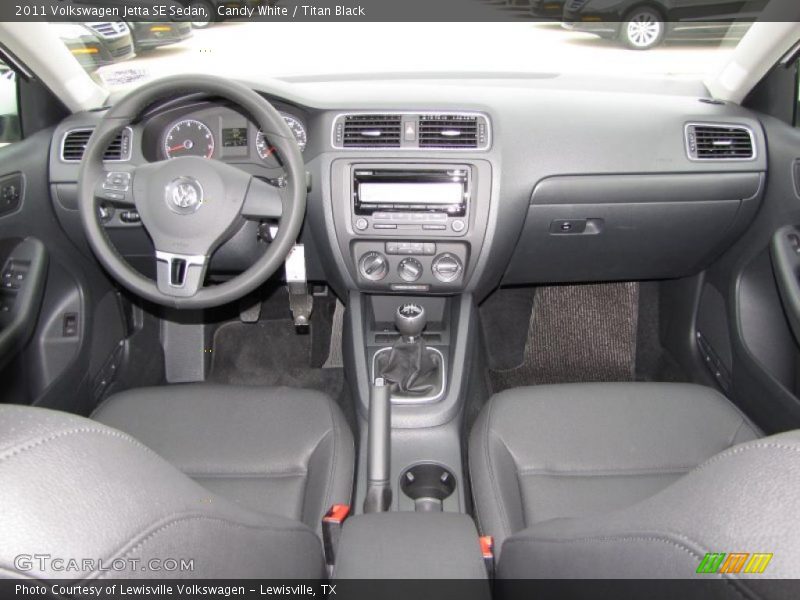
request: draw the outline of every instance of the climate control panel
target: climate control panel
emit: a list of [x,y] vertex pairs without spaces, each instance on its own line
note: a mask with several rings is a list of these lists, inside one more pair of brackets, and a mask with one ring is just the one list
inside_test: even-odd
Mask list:
[[464,285],[468,252],[466,243],[420,241],[359,241],[354,243],[352,248],[357,269],[357,276],[361,287],[385,291],[410,292],[418,293],[456,291]]

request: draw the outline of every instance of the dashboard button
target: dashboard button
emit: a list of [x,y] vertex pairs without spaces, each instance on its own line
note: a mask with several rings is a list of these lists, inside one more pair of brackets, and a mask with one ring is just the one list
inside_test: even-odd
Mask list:
[[389,266],[388,261],[385,256],[378,252],[372,251],[363,255],[359,261],[359,271],[364,278],[371,281],[380,281],[389,273]]
[[444,283],[449,283],[454,281],[459,278],[463,269],[462,263],[458,257],[450,253],[444,253],[435,258],[432,265],[432,270],[436,279]]
[[405,281],[411,283],[416,282],[422,276],[424,269],[423,265],[415,258],[406,258],[401,261],[398,267],[398,275]]
[[368,222],[365,218],[360,218],[356,220],[355,225],[356,229],[361,231],[366,230],[368,226]]
[[451,226],[453,231],[459,233],[464,231],[466,227],[465,222],[460,220],[456,220],[452,222]]

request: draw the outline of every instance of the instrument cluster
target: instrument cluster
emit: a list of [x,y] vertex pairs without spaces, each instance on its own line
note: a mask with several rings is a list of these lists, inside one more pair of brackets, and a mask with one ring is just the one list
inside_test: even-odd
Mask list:
[[[176,116],[169,113],[155,118],[153,127],[159,128],[156,156],[158,160],[189,156],[194,156],[234,162],[253,162],[268,168],[276,168],[281,166],[281,161],[269,139],[255,124],[239,113],[226,107],[208,107],[192,111],[182,111]],[[302,153],[308,144],[308,133],[303,118],[298,115],[282,110],[280,113],[296,140]]]

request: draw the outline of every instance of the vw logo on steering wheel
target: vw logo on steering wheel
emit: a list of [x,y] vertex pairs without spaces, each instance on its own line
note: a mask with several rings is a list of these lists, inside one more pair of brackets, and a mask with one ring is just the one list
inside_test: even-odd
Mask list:
[[184,176],[176,179],[167,186],[165,197],[167,204],[172,211],[178,214],[185,215],[191,214],[197,211],[203,202],[203,188],[197,180],[191,177]]

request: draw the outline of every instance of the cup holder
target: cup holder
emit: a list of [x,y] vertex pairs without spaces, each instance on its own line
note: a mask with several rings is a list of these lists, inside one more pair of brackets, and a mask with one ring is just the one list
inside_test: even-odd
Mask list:
[[419,512],[441,512],[443,508],[443,501],[454,493],[456,486],[456,480],[454,475],[446,468],[440,465],[431,463],[412,465],[401,476],[400,486],[403,494],[415,501],[415,510]]

